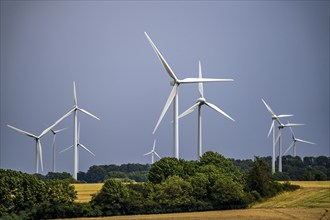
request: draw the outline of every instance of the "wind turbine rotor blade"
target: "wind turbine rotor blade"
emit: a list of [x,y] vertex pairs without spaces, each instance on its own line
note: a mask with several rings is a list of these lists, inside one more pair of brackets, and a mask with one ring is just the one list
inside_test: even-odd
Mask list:
[[79,143],[78,145],[80,146],[88,152],[94,156],[97,156],[92,152],[88,149],[88,148],[83,145]]
[[178,79],[171,68],[168,64],[165,59],[160,52],[156,46],[146,32],[143,33],[146,35],[146,36],[149,42],[156,53],[160,61],[167,72],[172,79],[177,82],[178,80]]
[[205,104],[214,110],[218,112],[228,118],[233,121],[235,121],[235,120],[222,110],[213,104],[208,102],[205,102]]
[[75,109],[73,109],[71,110],[59,119],[52,125],[44,130],[39,136],[39,138],[40,138],[47,133],[52,129],[58,124],[72,113]]
[[156,156],[160,159],[162,158],[158,155],[158,153],[157,152],[154,152]]
[[152,151],[149,152],[143,155],[145,156],[150,154],[154,152]]
[[25,131],[10,125],[7,125],[8,127],[17,131],[30,137],[35,138],[39,138],[37,136]]
[[77,106],[77,100],[76,87],[75,81],[73,82],[74,90],[74,105]]
[[274,112],[266,102],[262,99],[261,99],[264,104],[269,112],[273,115],[276,116],[276,114]]
[[[204,98],[203,87],[203,83],[201,82],[198,84],[199,88],[200,97]],[[201,80],[202,76],[202,72],[201,63],[199,60],[199,77]]]
[[288,123],[283,125],[285,127],[292,127],[299,126],[303,126],[304,124]]
[[186,78],[182,80],[179,80],[179,83],[195,83],[212,82],[231,82],[235,80],[231,79],[222,79],[206,78]]
[[275,122],[276,121],[272,120],[271,126],[268,133],[267,137],[269,137],[269,136],[271,132],[274,127]]
[[42,152],[42,148],[40,140],[38,138],[38,147],[40,162],[42,172],[43,170],[43,161]]
[[277,137],[275,141],[275,146],[279,140],[279,139],[281,135],[282,129],[279,129],[279,131]]
[[200,104],[200,102],[195,103],[193,106],[192,106],[189,108],[184,112],[178,116],[179,119],[193,112]]
[[[294,133],[292,128],[290,126],[289,128],[291,131],[293,138],[293,139],[297,139],[295,137],[295,133]],[[288,121],[288,123],[289,123],[289,122]]]
[[83,109],[79,108],[77,109],[84,113],[98,120],[100,120],[100,119],[87,111]]
[[287,114],[289,115],[282,114],[281,115],[277,115],[278,118],[281,118],[295,116],[292,114]]
[[73,145],[69,147],[68,147],[58,153],[62,153],[68,150],[73,147]]
[[176,84],[174,84],[173,88],[170,94],[162,111],[158,121],[153,131],[153,135],[155,133],[159,125],[168,109],[175,96],[177,92],[177,89],[178,85]]
[[300,139],[296,138],[295,140],[302,143],[310,144],[315,145],[315,143],[307,141]]
[[295,142],[293,141],[287,149],[283,154],[284,155],[293,147]]
[[56,130],[53,132],[57,133],[61,132],[69,128],[64,128],[62,129]]
[[154,140],[152,152],[153,150],[154,152],[156,144],[156,140]]

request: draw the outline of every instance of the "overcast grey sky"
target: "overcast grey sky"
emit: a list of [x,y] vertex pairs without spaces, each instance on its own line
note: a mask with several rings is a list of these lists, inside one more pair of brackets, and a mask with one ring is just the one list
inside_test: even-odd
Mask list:
[[[81,113],[77,116],[81,124],[81,142],[95,153],[95,157],[80,149],[79,169],[85,171],[93,164],[150,163],[150,157],[141,156],[152,148],[153,138],[157,139],[157,152],[162,156],[172,156],[172,108],[171,106],[155,135],[151,134],[171,90],[170,79],[143,33],[147,32],[179,78],[198,77],[198,60],[202,63],[204,77],[217,78],[233,78],[234,82],[204,84],[204,91],[206,99],[221,108],[234,118],[236,122],[231,121],[208,108],[203,108],[203,151],[210,150],[216,151],[227,157],[243,159],[271,155],[271,139],[266,137],[271,123],[270,115],[261,101],[263,97],[277,114],[295,114],[289,122],[306,123],[304,127],[294,128],[297,137],[318,143],[314,145],[297,144],[297,152],[299,156],[329,155],[329,1],[186,1],[174,2],[128,1],[124,2],[110,1],[91,2],[87,1],[1,1],[1,167],[30,172],[35,172],[35,145],[33,140],[10,129],[6,125],[12,125],[35,134],[40,134],[43,129],[71,109],[73,105],[73,80],[77,83],[78,105],[99,117],[101,122]],[[180,157],[187,160],[195,159],[197,148],[197,111],[180,120]],[[199,96],[197,84],[180,86],[180,113],[191,106]],[[73,116],[69,117],[56,128],[70,128],[57,136],[58,151],[72,145]],[[51,170],[51,133],[42,138],[45,173]],[[72,172],[73,151],[57,155],[58,170]],[[284,151],[291,141],[289,130],[284,130]]]

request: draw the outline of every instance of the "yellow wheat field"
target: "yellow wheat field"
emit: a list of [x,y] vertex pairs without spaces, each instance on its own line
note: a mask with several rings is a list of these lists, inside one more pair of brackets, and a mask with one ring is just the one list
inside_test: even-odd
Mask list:
[[80,184],[73,184],[77,193],[77,199],[74,201],[79,202],[89,202],[94,194],[95,194],[102,188],[103,184],[104,183],[84,183]]

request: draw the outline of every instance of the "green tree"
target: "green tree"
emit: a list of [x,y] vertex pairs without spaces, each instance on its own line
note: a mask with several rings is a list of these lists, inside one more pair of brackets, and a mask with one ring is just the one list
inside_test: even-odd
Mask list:
[[114,215],[125,214],[127,211],[125,207],[125,205],[127,202],[129,197],[129,193],[127,187],[126,187],[120,182],[113,179],[107,179],[104,184],[100,192],[93,197],[92,200],[92,204],[95,206],[101,207],[101,209],[104,215]]
[[105,179],[106,174],[107,176],[107,172],[103,167],[94,165],[95,166],[91,166],[85,176],[87,182],[94,183],[103,182]]
[[256,190],[262,197],[266,197],[270,196],[271,188],[272,184],[271,181],[270,169],[267,163],[258,157],[255,157],[254,165],[248,175],[248,187],[250,191]]
[[157,184],[162,182],[167,178],[170,176],[175,176],[173,175],[179,176],[183,176],[184,173],[183,168],[182,161],[175,158],[170,158],[166,157],[168,158],[163,158],[153,164],[149,171],[148,176],[148,180],[153,183]]
[[210,186],[208,175],[204,173],[196,173],[195,175],[190,177],[189,180],[193,188],[193,194],[196,199],[200,200],[204,200],[207,198],[208,192],[208,186]]
[[47,191],[46,184],[42,181],[37,179],[31,175],[16,171],[8,170],[0,170],[0,216],[2,212],[3,213],[17,213],[21,211],[28,210],[34,207],[39,203],[45,201],[47,198]]
[[243,189],[243,185],[242,185],[237,182],[233,181],[230,177],[226,176],[221,176],[221,177],[217,179],[214,185],[211,190],[211,196],[214,207],[222,209],[243,208],[245,208],[247,205],[246,195]]
[[69,184],[69,182],[61,180],[51,180],[46,182],[47,191],[48,197],[48,201],[52,204],[67,203],[71,203],[73,202],[77,195],[75,189],[73,185]]
[[176,176],[170,176],[162,183],[157,185],[155,193],[156,193],[155,200],[162,206],[163,206],[166,211],[188,211],[193,208],[195,204],[195,200],[193,196],[193,189],[191,184],[180,177]]
[[215,152],[210,151],[206,151],[200,159],[199,165],[202,166],[209,165],[213,165],[217,167],[220,173],[222,173],[229,176],[235,181],[243,183],[243,175],[237,167],[228,159],[227,159],[223,156]]

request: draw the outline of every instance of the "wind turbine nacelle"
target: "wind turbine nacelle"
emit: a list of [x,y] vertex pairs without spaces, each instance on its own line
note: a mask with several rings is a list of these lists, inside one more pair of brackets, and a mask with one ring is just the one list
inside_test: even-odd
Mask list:
[[200,104],[204,104],[206,102],[205,98],[200,97],[202,98],[197,99],[196,103],[199,102]]
[[170,85],[173,86],[175,85],[175,81],[174,80],[170,82]]

